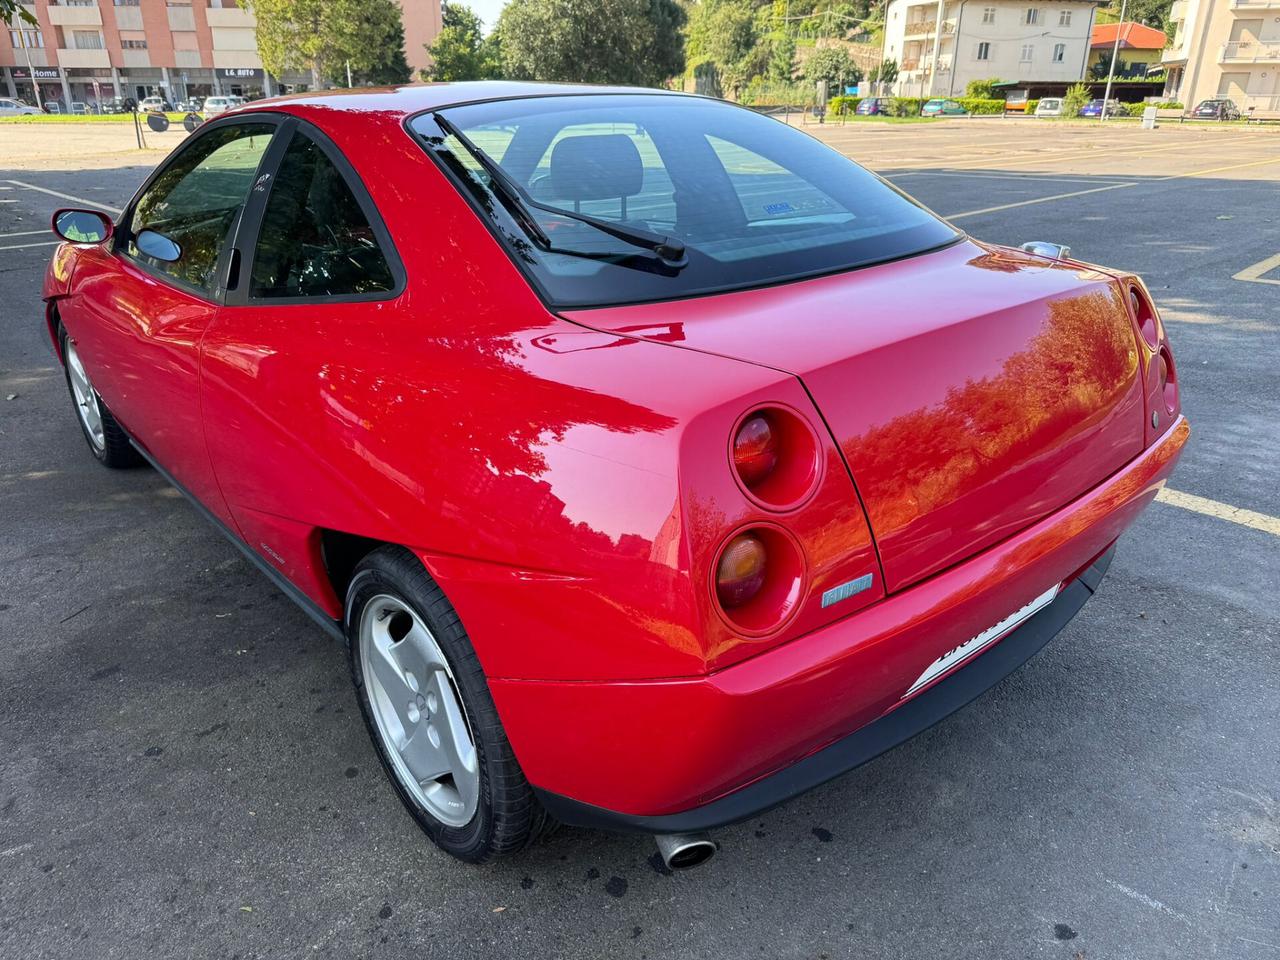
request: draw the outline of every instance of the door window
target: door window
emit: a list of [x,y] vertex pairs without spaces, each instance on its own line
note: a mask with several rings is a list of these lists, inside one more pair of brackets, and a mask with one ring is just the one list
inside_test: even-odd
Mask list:
[[[216,268],[232,227],[256,177],[258,166],[275,130],[274,124],[248,123],[221,127],[200,137],[161,172],[140,198],[133,212],[126,253],[151,270],[198,291],[209,294],[217,285]],[[176,243],[180,252],[177,260],[167,261],[148,256],[139,249],[134,238],[144,230],[156,231]]]
[[395,287],[394,277],[368,216],[333,162],[312,138],[296,132],[275,175],[262,221],[251,270],[250,296],[256,298],[286,298],[373,295],[389,292]]

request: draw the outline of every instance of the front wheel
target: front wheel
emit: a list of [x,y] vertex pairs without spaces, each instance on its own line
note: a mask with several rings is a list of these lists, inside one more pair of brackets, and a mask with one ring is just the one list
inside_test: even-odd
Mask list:
[[364,718],[380,760],[397,793],[418,824],[440,848],[462,861],[478,863],[523,849],[545,831],[549,820],[521,771],[503,729],[474,649],[451,604],[414,556],[402,548],[389,546],[376,549],[358,565],[347,592],[345,624],[354,684]]
[[140,465],[143,460],[96,391],[84,367],[74,341],[63,330],[61,337],[65,376],[80,426],[91,451],[97,460],[109,468],[127,468]]

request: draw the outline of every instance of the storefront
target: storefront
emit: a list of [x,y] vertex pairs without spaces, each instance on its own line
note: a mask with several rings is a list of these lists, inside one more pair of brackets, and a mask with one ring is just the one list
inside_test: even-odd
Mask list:
[[[62,73],[58,67],[37,67],[16,66],[6,68],[9,94],[31,105],[41,105],[51,102],[62,104],[70,99],[70,91],[64,87]],[[36,85],[40,88],[37,97]]]

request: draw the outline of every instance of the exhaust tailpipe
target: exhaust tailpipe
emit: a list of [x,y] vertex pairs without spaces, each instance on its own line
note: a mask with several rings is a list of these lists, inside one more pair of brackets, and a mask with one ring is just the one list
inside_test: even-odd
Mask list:
[[702,864],[709,860],[719,849],[718,844],[705,833],[656,835],[655,840],[661,857],[667,868],[673,871],[688,869]]

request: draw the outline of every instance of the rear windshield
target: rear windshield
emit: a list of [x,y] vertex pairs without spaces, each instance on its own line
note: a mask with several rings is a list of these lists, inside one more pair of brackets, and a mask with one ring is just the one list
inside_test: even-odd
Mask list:
[[[916,254],[953,242],[960,234],[884,181],[804,133],[742,108],[702,98],[638,94],[539,97],[459,106],[416,117],[410,126],[475,200],[520,267],[549,302],[564,307],[661,300],[771,283],[854,268]],[[685,252],[678,262],[557,212],[585,214],[628,231],[677,240]],[[471,154],[467,143],[497,166],[517,191],[494,189],[484,163]]]

